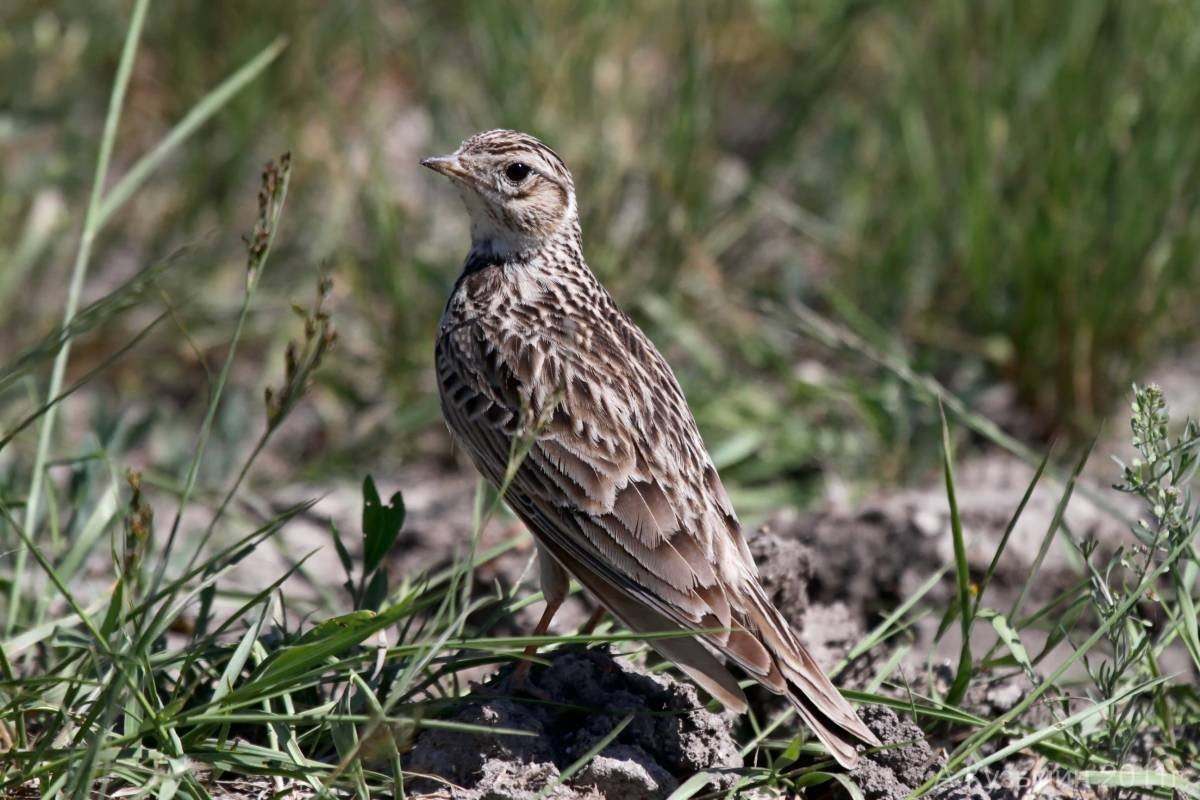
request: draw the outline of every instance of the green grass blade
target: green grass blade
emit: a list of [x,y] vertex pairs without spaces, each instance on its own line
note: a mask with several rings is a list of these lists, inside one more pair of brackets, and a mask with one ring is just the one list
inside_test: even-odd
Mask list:
[[[28,648],[44,641],[56,631],[79,624],[82,620],[78,613],[72,613],[47,621],[26,629],[12,638],[0,642],[0,654],[8,658],[18,655]],[[89,616],[95,616],[105,609],[107,599],[99,599],[82,611]]]
[[990,621],[1000,640],[1008,649],[1010,653],[1031,680],[1035,680],[1033,666],[1027,651],[1021,641],[1019,633],[1013,629],[1004,615],[985,609],[978,615]]
[[1200,631],[1197,624],[1197,610],[1191,592],[1195,582],[1197,566],[1195,561],[1188,561],[1181,573],[1173,575],[1176,586],[1176,592],[1175,596],[1179,604],[1180,630],[1186,646],[1196,669],[1200,670]]
[[[290,175],[290,157],[278,167],[278,185],[268,194],[264,185],[259,225],[264,226],[267,239],[261,250],[251,252],[246,285],[235,326],[221,370],[213,387],[177,505],[174,518],[152,579],[150,594],[156,593],[164,577],[183,516],[194,490],[218,408],[232,368],[262,271],[269,257],[286,200]],[[214,527],[210,525],[195,548],[185,571],[190,570],[203,550]],[[267,171],[275,169],[275,165],[268,165]]]
[[[393,772],[393,783],[392,790],[395,794],[403,784],[403,772],[401,755],[391,730],[384,730],[381,735],[386,748],[386,752]],[[350,677],[364,699],[370,713],[376,721],[383,720],[386,716],[386,711],[373,690],[356,671]]]
[[[955,772],[940,782],[950,783],[972,774],[985,767],[1033,745],[1068,728],[1078,725],[1114,706],[1164,683],[1169,679],[1164,677],[1137,685],[1099,703],[1094,704],[1066,718],[1032,732],[1016,740],[983,758]],[[918,796],[925,793],[926,785],[918,789]],[[927,784],[930,788],[936,783]]]
[[152,150],[140,158],[106,195],[99,207],[98,221],[101,226],[135,193],[152,173],[184,142],[278,57],[287,46],[287,39],[281,35],[224,81],[201,98]]
[[1030,570],[1029,578],[1023,583],[1022,588],[1006,616],[1010,620],[1017,620],[1019,611],[1031,588],[1059,528],[1074,491],[1079,476],[1090,455],[1095,443],[1094,439],[1081,455],[1068,479],[1051,521],[1040,545]]
[[55,329],[0,368],[0,391],[4,390],[44,361],[56,355],[67,341],[77,338],[107,322],[135,309],[141,308],[158,286],[157,278],[178,262],[181,250],[166,259],[146,267],[121,285],[77,312],[69,324]]
[[1114,788],[1143,789],[1165,789],[1194,798],[1200,798],[1200,784],[1194,783],[1179,775],[1149,770],[1130,769],[1108,771],[1092,770],[1085,770],[1078,773],[1080,779],[1093,785]]
[[284,684],[290,679],[313,667],[323,664],[326,659],[360,643],[376,632],[389,626],[411,612],[411,606],[405,602],[378,613],[360,611],[325,621],[296,644],[286,647],[266,662],[260,672],[247,683],[230,695],[230,699],[242,700],[245,696],[251,696],[265,688]]
[[[64,327],[69,326],[75,315],[90,261],[93,244],[102,224],[100,206],[124,101],[150,0],[137,0],[134,6],[113,85],[100,144],[88,207],[72,273],[63,317]],[[57,406],[50,406],[39,427],[37,447],[22,525],[30,536],[35,536],[40,510],[41,495]],[[19,548],[16,555],[5,627],[6,636],[12,634],[19,615],[21,600],[21,588],[27,556],[25,548]],[[46,396],[49,402],[59,394],[70,353],[70,340],[66,340],[56,355]]]
[[667,798],[667,800],[688,800],[697,794],[719,776],[719,774],[705,771],[694,774],[678,786]]
[[269,614],[272,602],[269,597],[263,604],[257,619],[251,624],[226,664],[224,669],[213,690],[212,701],[218,703],[233,690],[234,685],[246,664],[251,654],[253,646],[260,636],[264,624]]
[[975,613],[977,614],[983,601],[986,590],[997,569],[1001,558],[1008,544],[1010,538],[1046,468],[1053,448],[1049,448],[1039,463],[1032,479],[1028,485],[1017,507],[1006,526],[996,550],[984,576],[979,583],[975,601]]
[[[800,303],[794,303],[787,308],[792,318],[809,334],[831,348],[852,351],[890,372],[922,396],[939,403],[970,429],[1031,465],[1039,464],[1040,459],[1035,451],[1004,431],[988,418],[975,412],[959,397],[930,375],[918,373],[903,358],[880,350],[852,331],[835,323]],[[1098,488],[1084,484],[1079,487],[1084,495],[1116,520],[1128,525],[1133,521]],[[1051,478],[1065,485],[1066,479],[1056,470],[1050,469]]]
[[40,419],[44,422],[58,407],[62,402],[109,368],[139,345],[155,327],[167,317],[165,312],[152,319],[139,332],[106,357],[98,364],[90,369],[74,383],[53,396],[6,432],[0,439],[0,450],[4,449],[15,437],[32,424]]
[[953,472],[953,457],[949,431],[944,410],[939,408],[941,419],[941,435],[945,486],[949,508],[956,575],[957,596],[962,638],[959,661],[954,680],[947,696],[947,704],[957,705],[965,695],[970,682],[973,666],[970,642],[971,631],[974,619],[973,614],[975,607],[971,599],[970,576],[966,553],[965,539],[957,502]]
[[555,788],[567,781],[586,766],[616,738],[634,718],[635,714],[629,713],[618,722],[611,731],[594,744],[578,759],[562,771],[556,779],[541,790],[536,796],[539,800],[550,795]]
[[[1187,535],[1172,548],[1162,562],[1147,572],[1133,591],[1129,592],[1113,611],[1055,670],[1047,679],[1036,686],[1015,706],[991,722],[983,729],[961,744],[947,761],[946,770],[953,770],[960,766],[970,754],[976,752],[980,747],[1034,704],[1061,679],[1063,675],[1087,654],[1108,632],[1117,623],[1123,624],[1130,609],[1141,600],[1156,582],[1173,567],[1183,553],[1188,550],[1200,529],[1200,525],[1194,525]],[[933,784],[932,780],[920,788],[922,792],[927,791]]]
[[838,663],[831,671],[831,677],[836,677],[850,662],[868,652],[887,637],[892,628],[901,619],[930,591],[939,583],[951,566],[944,565],[925,580],[904,602],[899,605],[878,625],[858,642],[854,646],[843,660]]

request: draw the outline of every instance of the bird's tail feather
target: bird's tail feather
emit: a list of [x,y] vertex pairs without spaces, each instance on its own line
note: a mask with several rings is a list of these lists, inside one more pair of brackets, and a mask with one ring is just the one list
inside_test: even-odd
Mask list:
[[[740,713],[747,709],[747,701],[735,678],[702,641],[739,665],[772,692],[786,695],[806,724],[842,766],[850,770],[858,761],[855,738],[877,747],[882,744],[825,675],[757,583],[745,594],[748,630],[726,637],[705,636],[651,639],[647,642],[727,708]],[[577,580],[632,631],[645,633],[684,630],[683,626],[652,607],[619,590],[555,542],[549,540],[544,545]]]
[[881,746],[882,742],[863,722],[800,642],[786,621],[765,596],[759,587],[748,597],[751,601],[750,616],[787,683],[785,694],[805,722],[842,766],[852,768],[859,758],[852,740],[860,740],[872,746]]

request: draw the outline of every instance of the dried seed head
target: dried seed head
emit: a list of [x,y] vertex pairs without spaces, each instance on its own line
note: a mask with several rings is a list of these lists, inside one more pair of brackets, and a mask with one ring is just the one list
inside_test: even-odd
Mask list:
[[297,347],[295,341],[289,341],[285,353],[285,373],[287,381],[291,382],[294,378],[296,374],[298,365]]

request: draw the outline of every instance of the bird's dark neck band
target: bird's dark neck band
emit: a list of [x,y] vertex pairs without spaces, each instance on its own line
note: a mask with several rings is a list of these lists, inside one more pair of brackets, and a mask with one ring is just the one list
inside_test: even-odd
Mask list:
[[[567,259],[567,263],[576,262],[583,265],[582,243],[579,226],[577,222],[571,225],[565,226],[552,238],[542,243],[537,248],[526,251],[497,251],[490,240],[476,241],[468,254],[457,282],[456,286],[472,275],[492,267],[517,266],[535,263],[542,257],[556,249],[570,254],[575,257]],[[561,258],[550,258],[551,261],[562,262]]]
[[492,266],[499,266],[511,260],[500,256],[489,250],[477,250],[473,249],[468,255],[462,271],[461,277],[466,277],[481,271]]

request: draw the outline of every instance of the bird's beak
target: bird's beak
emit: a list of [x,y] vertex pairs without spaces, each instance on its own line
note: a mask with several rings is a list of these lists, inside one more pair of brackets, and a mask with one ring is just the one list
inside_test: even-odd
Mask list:
[[468,176],[457,155],[451,154],[452,155],[425,158],[420,161],[421,165],[453,179],[464,180]]

